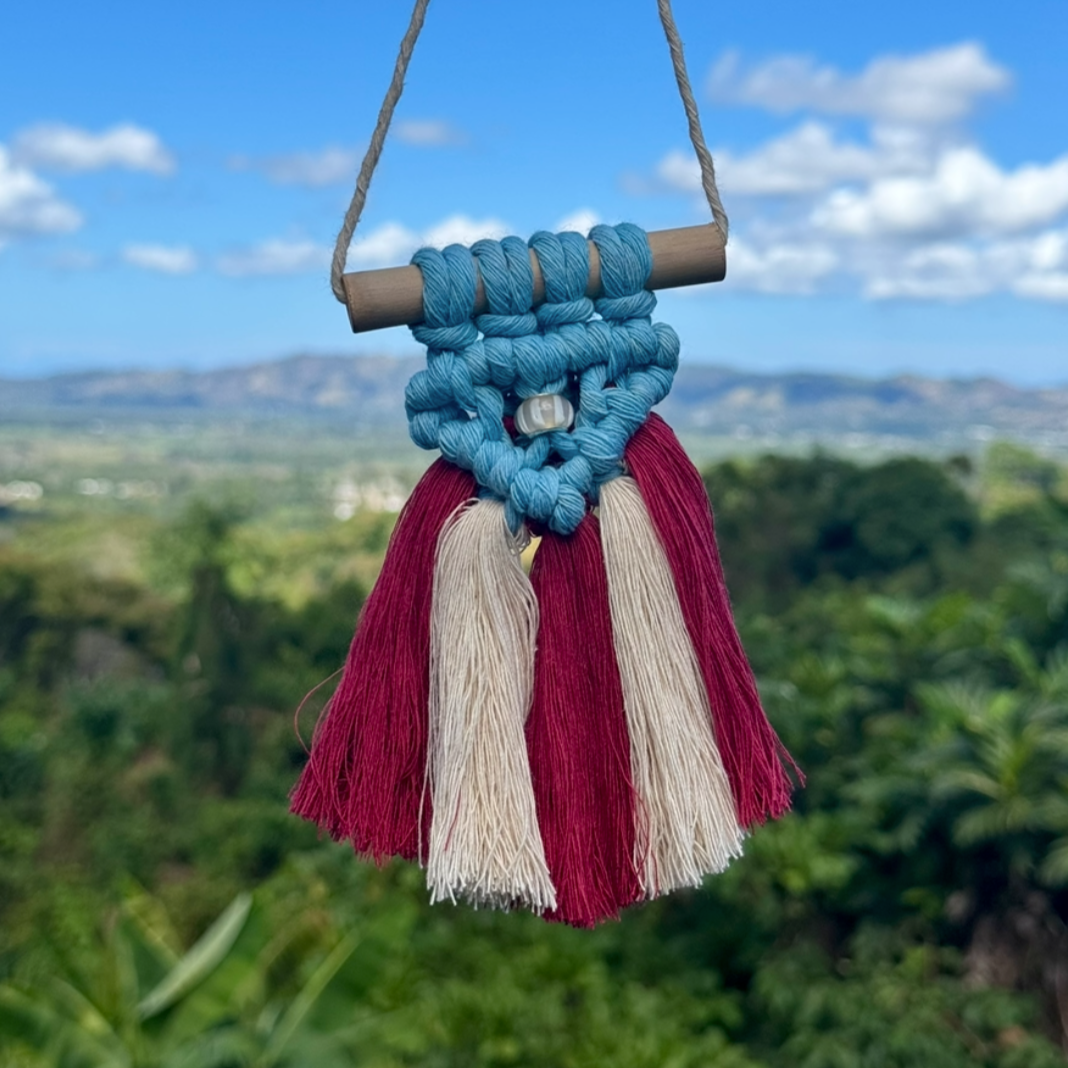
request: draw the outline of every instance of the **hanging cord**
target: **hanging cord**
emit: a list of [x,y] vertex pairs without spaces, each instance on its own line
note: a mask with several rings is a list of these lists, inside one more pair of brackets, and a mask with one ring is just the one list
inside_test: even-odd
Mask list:
[[406,73],[418,37],[423,25],[429,0],[416,0],[409,26],[402,40],[392,79],[381,107],[372,137],[361,166],[352,198],[336,241],[331,268],[331,288],[338,301],[345,303],[346,299],[342,279],[349,247],[365,203],[371,179],[380,157],[395,108],[403,91]]
[[[362,163],[352,198],[336,241],[331,268],[331,289],[340,303],[347,303],[342,278],[350,245],[365,204],[371,179],[380,157],[395,108],[403,92],[405,75],[418,37],[423,25],[429,0],[416,0],[409,26],[402,40],[391,82],[380,110],[367,152]],[[686,67],[682,42],[672,13],[671,0],[658,0],[658,10],[670,51],[677,84],[687,118],[690,138],[700,166],[702,186],[713,216],[713,222],[727,241],[729,224],[717,187],[713,160],[705,142],[697,106]]]
[[682,42],[673,15],[670,0],[658,0],[659,15],[669,47],[678,88],[687,117],[690,139],[699,162],[702,186],[716,225],[726,243],[729,230],[729,221],[721,201],[717,185],[713,160],[705,141],[696,102],[693,94],[685,62]]

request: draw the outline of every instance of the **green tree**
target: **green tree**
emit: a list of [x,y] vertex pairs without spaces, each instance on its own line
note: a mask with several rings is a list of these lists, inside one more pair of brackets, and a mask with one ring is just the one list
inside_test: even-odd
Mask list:
[[716,518],[717,537],[723,556],[729,584],[736,599],[781,610],[806,586],[827,575],[849,580],[879,580],[906,571],[910,589],[924,593],[936,587],[955,554],[972,541],[978,527],[978,510],[955,480],[951,469],[917,458],[900,458],[865,468],[819,453],[807,459],[765,455],[749,465],[730,460],[706,471],[705,480]]
[[107,930],[88,971],[71,965],[37,983],[0,985],[0,1030],[15,1042],[18,1059],[0,1064],[38,1064],[52,1068],[143,1068],[162,1066],[217,1068],[237,1064],[268,1068],[286,1065],[348,1065],[359,1052],[359,1020],[353,1000],[330,996],[373,985],[380,956],[361,951],[370,940],[363,931],[338,932],[323,926],[323,915],[308,911],[277,927],[269,923],[250,895],[241,894],[194,944],[183,953],[160,903],[143,895],[132,896]]

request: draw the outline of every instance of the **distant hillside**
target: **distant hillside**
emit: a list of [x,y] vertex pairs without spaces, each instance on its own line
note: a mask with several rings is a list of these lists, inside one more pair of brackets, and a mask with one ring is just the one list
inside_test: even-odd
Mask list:
[[[993,379],[941,380],[907,376],[879,380],[828,374],[755,374],[688,362],[680,369],[673,391],[661,410],[681,432],[764,442],[847,440],[856,445],[898,439],[951,446],[1006,436],[1060,451],[1068,449],[1068,388],[1037,390],[1017,388]],[[126,417],[192,420],[239,414],[243,417],[332,419],[368,429],[403,428],[403,385],[421,364],[420,358],[299,356],[279,361],[206,372],[160,371],[78,373],[33,380],[0,380],[0,419],[17,420],[100,418],[121,421]]]
[[403,392],[406,381],[423,362],[417,358],[401,359],[377,356],[343,358],[299,356],[278,361],[202,372],[174,371],[93,372],[64,374],[35,380],[0,380],[0,412],[41,412],[71,408],[116,413],[127,410],[170,412],[187,416],[199,412],[283,415],[291,413],[356,415],[372,424],[403,420]]

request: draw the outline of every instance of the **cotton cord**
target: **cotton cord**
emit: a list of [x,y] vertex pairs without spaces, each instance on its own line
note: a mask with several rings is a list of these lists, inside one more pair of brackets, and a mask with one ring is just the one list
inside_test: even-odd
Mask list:
[[[584,297],[589,271],[589,244],[579,233],[536,233],[528,243],[541,261],[547,301],[532,312],[533,286],[527,243],[515,238],[479,241],[471,248],[422,249],[413,257],[424,279],[424,321],[410,327],[416,340],[427,346],[427,367],[414,375],[405,391],[410,434],[420,448],[439,449],[449,461],[474,474],[483,492],[504,502],[513,531],[528,519],[564,535],[573,531],[596,498],[598,485],[622,472],[621,460],[627,441],[669,391],[678,362],[679,339],[670,326],[650,321],[657,298],[643,288],[653,263],[645,232],[632,223],[594,226],[588,237],[600,254],[604,295],[595,302]],[[572,390],[577,401],[576,428],[513,440],[503,424],[523,397]],[[482,277],[491,314],[471,316],[477,277]]]
[[700,668],[711,708],[716,737],[731,784],[741,826],[748,828],[784,814],[789,808],[793,788],[787,768],[803,782],[802,774],[776,735],[761,706],[759,692],[733,620],[723,569],[716,543],[714,519],[702,477],[667,423],[655,412],[631,438],[624,455],[628,471],[635,481],[669,563],[682,612]]
[[331,288],[339,302],[345,303],[345,293],[342,281],[348,251],[367,198],[370,182],[380,157],[395,108],[403,92],[405,75],[418,37],[423,25],[429,0],[416,0],[408,28],[402,40],[391,81],[377,119],[376,125],[358,175],[353,195],[335,244],[331,268]]
[[532,700],[538,604],[518,554],[523,542],[508,530],[502,503],[480,499],[462,510],[443,531],[438,543],[431,610],[428,780],[433,810],[426,874],[432,903],[447,900],[501,908],[524,906],[540,913],[557,905],[538,823],[524,731]]
[[557,909],[545,918],[589,928],[645,897],[634,863],[637,800],[630,769],[630,745],[612,633],[608,589],[597,517],[591,511],[569,537],[546,531],[538,545],[530,575],[540,614],[535,667],[534,696],[526,732],[538,817],[549,868],[557,893]]
[[658,0],[658,10],[670,51],[676,80],[688,122],[689,135],[700,166],[702,186],[716,226],[720,231],[726,244],[729,231],[729,221],[722,204],[717,185],[713,160],[706,144],[684,57],[683,45],[674,18],[670,0]]
[[631,771],[639,799],[635,862],[646,896],[652,898],[678,887],[699,885],[703,875],[725,869],[733,857],[741,856],[744,833],[738,823],[731,789],[715,739],[709,706],[696,658],[679,605],[669,565],[634,479],[624,476],[604,484],[601,493],[601,526],[613,633],[631,745]]
[[[331,289],[340,303],[347,303],[342,279],[349,248],[365,204],[371,179],[380,157],[395,108],[402,94],[408,65],[424,21],[429,0],[416,0],[410,23],[402,41],[390,85],[380,110],[368,149],[361,165],[354,192],[336,241],[331,266]],[[713,218],[713,222],[727,242],[729,221],[722,204],[717,185],[713,160],[705,141],[697,107],[686,66],[682,42],[674,18],[670,0],[658,0],[658,11],[669,47],[676,80],[687,119],[690,138],[699,162],[702,184]]]

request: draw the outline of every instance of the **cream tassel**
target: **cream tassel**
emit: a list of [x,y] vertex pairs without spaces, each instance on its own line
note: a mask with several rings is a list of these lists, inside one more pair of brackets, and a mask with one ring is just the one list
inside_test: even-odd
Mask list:
[[649,898],[681,886],[698,886],[704,874],[723,870],[740,853],[744,833],[738,823],[729,782],[715,741],[709,704],[678,600],[669,564],[633,478],[619,477],[600,487],[601,523],[614,641],[620,672],[631,747],[631,769],[639,803],[635,864]]
[[539,913],[557,904],[537,820],[524,729],[531,702],[538,609],[532,586],[520,563],[521,542],[508,531],[502,503],[479,499],[453,517],[440,535],[435,566],[431,618],[428,776],[433,807],[426,877],[433,901],[465,899],[473,904],[507,908],[522,904]]

